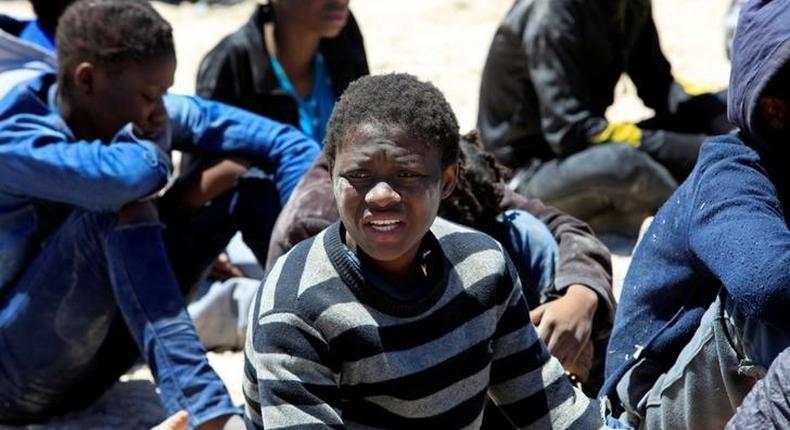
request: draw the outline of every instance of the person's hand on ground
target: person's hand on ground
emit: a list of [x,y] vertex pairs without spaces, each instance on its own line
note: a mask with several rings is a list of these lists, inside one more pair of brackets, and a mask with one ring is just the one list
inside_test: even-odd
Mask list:
[[592,323],[598,303],[598,295],[588,287],[579,284],[570,286],[562,297],[537,307],[529,313],[533,323],[537,328],[538,334],[547,346],[550,353],[558,359],[566,369],[573,366],[577,358],[582,352],[584,344],[589,340],[592,329]]
[[236,277],[243,277],[244,275],[239,268],[231,263],[227,254],[221,253],[215,260],[215,261],[209,272],[208,277],[215,280],[222,281]]
[[169,417],[164,421],[155,427],[150,430],[186,430],[188,423],[188,413],[183,410],[177,412]]
[[205,422],[196,428],[196,430],[246,430],[246,428],[243,419],[238,415],[223,415]]

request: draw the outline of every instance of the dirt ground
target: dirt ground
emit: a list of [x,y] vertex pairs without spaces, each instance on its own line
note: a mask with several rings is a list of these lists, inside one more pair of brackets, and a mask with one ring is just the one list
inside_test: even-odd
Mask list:
[[[355,0],[351,5],[365,37],[368,59],[373,73],[394,71],[411,73],[433,82],[444,92],[457,114],[462,131],[474,128],[480,76],[488,47],[498,22],[510,6],[512,0],[430,0],[367,1]],[[676,78],[714,89],[726,87],[729,69],[724,50],[723,17],[729,4],[729,0],[654,0],[654,13],[663,49],[672,64]],[[225,35],[242,25],[248,18],[255,5],[254,0],[248,0],[231,7],[209,7],[204,4],[185,4],[178,6],[157,3],[157,7],[174,27],[179,62],[173,92],[193,94],[197,68],[201,58]],[[164,418],[150,374],[144,365],[128,373],[91,409],[55,419],[46,424],[22,427],[26,429],[60,429],[67,430],[100,429],[131,430],[148,428]],[[624,79],[616,90],[616,101],[607,114],[612,120],[635,120],[651,114],[635,97],[633,86]],[[230,388],[233,399],[241,404],[241,380],[242,358],[240,353],[211,353],[209,359]],[[629,261],[627,243],[614,243],[614,264],[616,284],[620,285]],[[22,16],[32,15],[28,3],[22,0],[0,0],[0,13]]]

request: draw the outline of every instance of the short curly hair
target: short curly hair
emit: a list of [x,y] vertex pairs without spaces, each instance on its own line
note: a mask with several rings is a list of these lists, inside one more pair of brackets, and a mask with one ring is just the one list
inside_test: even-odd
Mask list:
[[111,66],[129,62],[140,63],[159,58],[175,58],[175,52],[171,25],[145,0],[78,0],[68,7],[59,20],[56,33],[56,43],[58,51],[58,80],[62,86],[70,85],[69,75],[78,64],[85,62]]
[[328,123],[324,144],[324,150],[330,165],[333,166],[336,153],[338,149],[353,131],[363,124],[374,124],[390,127],[401,127],[412,136],[422,141],[435,146],[441,150],[442,168],[458,162],[459,152],[459,127],[454,113],[441,91],[429,82],[422,82],[412,75],[400,73],[389,74],[363,77],[350,84],[335,106]]

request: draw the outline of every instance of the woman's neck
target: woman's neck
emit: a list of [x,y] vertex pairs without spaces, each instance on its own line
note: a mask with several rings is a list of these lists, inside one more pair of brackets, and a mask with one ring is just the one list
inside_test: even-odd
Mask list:
[[295,90],[300,97],[306,97],[310,95],[313,85],[313,60],[319,46],[321,38],[318,34],[305,32],[303,28],[294,28],[282,23],[278,24],[268,23],[263,27],[268,52],[278,60]]
[[92,140],[102,137],[95,134],[94,129],[91,125],[90,115],[86,110],[78,108],[76,103],[71,100],[62,92],[62,88],[58,88],[57,95],[57,102],[61,117],[66,124],[77,139],[86,140]]

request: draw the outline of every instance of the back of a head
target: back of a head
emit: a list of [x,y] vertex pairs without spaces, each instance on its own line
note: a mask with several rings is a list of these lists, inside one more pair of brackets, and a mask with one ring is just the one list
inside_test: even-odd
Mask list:
[[461,168],[459,174],[458,182],[451,195],[442,201],[439,210],[439,216],[454,222],[466,225],[495,236],[497,227],[496,218],[499,214],[499,204],[502,198],[505,181],[506,169],[497,163],[493,155],[483,150],[477,130],[463,135],[460,142],[461,156]]
[[425,143],[436,146],[441,152],[442,165],[445,167],[457,162],[459,154],[459,129],[456,118],[449,104],[442,93],[432,83],[419,81],[416,77],[406,74],[388,74],[362,77],[349,85],[334,108],[327,127],[324,150],[331,166],[338,148],[348,136],[363,124],[372,124],[390,127],[399,127],[412,136]]
[[742,8],[733,43],[732,64],[728,94],[728,116],[730,121],[741,129],[741,133],[751,144],[761,146],[771,145],[770,131],[766,129],[766,125],[760,118],[758,106],[760,98],[771,92],[781,92],[782,85],[790,78],[787,74],[790,69],[787,65],[790,61],[790,0],[751,0]]
[[104,66],[114,66],[129,62],[140,63],[175,56],[171,25],[145,0],[78,0],[68,7],[61,17],[57,28],[56,41],[58,48],[58,78],[62,85],[66,86],[70,83],[66,78],[77,65],[83,62],[88,62]]
[[32,7],[42,28],[54,34],[59,19],[65,10],[75,0],[31,0]]

